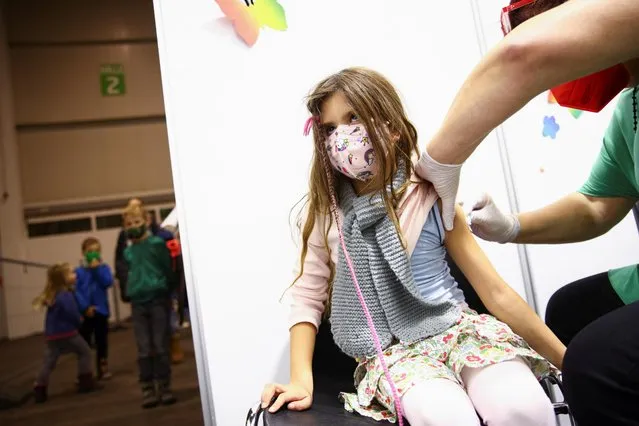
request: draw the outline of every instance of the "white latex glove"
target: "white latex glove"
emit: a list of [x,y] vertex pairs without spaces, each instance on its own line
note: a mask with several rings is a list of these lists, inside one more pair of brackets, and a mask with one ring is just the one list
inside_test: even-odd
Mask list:
[[442,201],[442,216],[445,229],[449,231],[453,229],[455,213],[455,201],[458,189],[461,169],[462,165],[448,165],[439,163],[431,157],[426,150],[422,154],[416,166],[416,170],[417,175],[433,184],[434,188]]
[[491,197],[487,194],[483,194],[474,204],[471,211],[468,215],[470,227],[473,233],[484,240],[502,243],[512,242],[518,236],[520,229],[520,223],[515,214],[504,214],[496,205]]

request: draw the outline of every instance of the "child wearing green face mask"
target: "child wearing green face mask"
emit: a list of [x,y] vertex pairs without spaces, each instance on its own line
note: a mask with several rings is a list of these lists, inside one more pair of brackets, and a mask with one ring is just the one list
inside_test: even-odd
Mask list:
[[92,236],[84,240],[81,246],[85,264],[75,270],[77,277],[75,292],[77,304],[84,318],[80,329],[80,333],[89,345],[94,337],[96,350],[96,371],[99,379],[107,379],[111,377],[108,367],[108,321],[110,314],[108,295],[108,290],[113,284],[114,279],[110,267],[102,262],[100,241]]
[[170,344],[171,331],[170,326],[171,304],[170,296],[176,287],[176,278],[173,270],[171,255],[163,239],[152,234],[146,227],[146,213],[140,205],[128,206],[124,213],[124,227],[131,244],[123,251],[128,268],[128,276],[127,293],[131,301],[132,309],[132,317],[138,352],[139,380],[143,396],[142,406],[147,409],[161,404],[166,405],[174,403],[176,400],[171,391],[170,383],[171,375]]

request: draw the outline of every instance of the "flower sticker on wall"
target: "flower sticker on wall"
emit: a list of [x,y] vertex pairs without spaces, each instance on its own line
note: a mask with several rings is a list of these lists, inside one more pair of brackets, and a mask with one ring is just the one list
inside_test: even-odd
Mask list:
[[258,38],[260,30],[265,27],[280,31],[284,31],[288,28],[284,9],[278,2],[278,0],[215,0],[227,18],[231,21],[238,36],[250,47],[254,45]]
[[549,137],[555,140],[556,135],[560,128],[561,127],[557,124],[554,116],[545,116],[543,122],[543,126],[542,135],[545,137]]

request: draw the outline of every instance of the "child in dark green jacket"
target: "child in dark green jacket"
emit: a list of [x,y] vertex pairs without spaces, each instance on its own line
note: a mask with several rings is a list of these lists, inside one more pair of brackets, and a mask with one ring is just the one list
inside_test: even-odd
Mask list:
[[151,234],[146,227],[146,213],[140,205],[128,206],[124,213],[124,227],[131,244],[125,249],[124,257],[128,265],[128,284],[127,293],[132,305],[132,317],[138,351],[139,378],[143,395],[143,408],[155,407],[160,403],[164,405],[173,404],[176,400],[170,389],[171,370],[170,351],[170,339],[171,335],[170,322],[171,305],[170,296],[175,288],[176,279],[172,266],[171,256],[164,240]]

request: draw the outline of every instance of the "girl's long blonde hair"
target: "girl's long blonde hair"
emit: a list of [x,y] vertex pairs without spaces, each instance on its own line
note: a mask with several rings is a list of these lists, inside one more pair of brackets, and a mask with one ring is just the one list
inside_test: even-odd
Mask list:
[[70,265],[67,263],[59,263],[49,267],[47,274],[47,281],[44,289],[40,295],[33,300],[32,304],[34,308],[39,309],[50,306],[52,305],[57,294],[62,291],[67,291],[71,289],[70,285],[67,281],[67,275],[70,269]]
[[[301,265],[300,272],[294,281],[293,285],[300,279],[304,272],[304,263],[308,248],[308,241],[318,218],[329,218],[324,223],[324,243],[330,257],[330,248],[328,244],[328,233],[333,221],[331,214],[331,193],[337,198],[339,184],[346,178],[330,167],[324,144],[326,133],[321,125],[320,114],[323,103],[335,93],[341,92],[345,97],[367,131],[379,164],[379,172],[370,184],[370,189],[377,191],[392,184],[392,179],[401,163],[405,169],[406,176],[410,177],[414,169],[411,158],[418,154],[417,131],[406,115],[399,95],[391,83],[379,73],[366,68],[357,67],[345,69],[322,80],[307,98],[307,109],[314,118],[312,129],[314,148],[308,192],[305,197],[307,215],[304,224],[300,214],[297,224],[302,233],[302,249],[300,259]],[[401,237],[398,219],[395,210],[401,197],[408,186],[408,182],[399,188],[391,188],[390,193],[382,191],[385,206]],[[335,265],[329,260],[330,275],[329,280],[329,295],[325,312],[329,313],[332,284],[335,273]],[[405,159],[400,163],[399,158]]]

